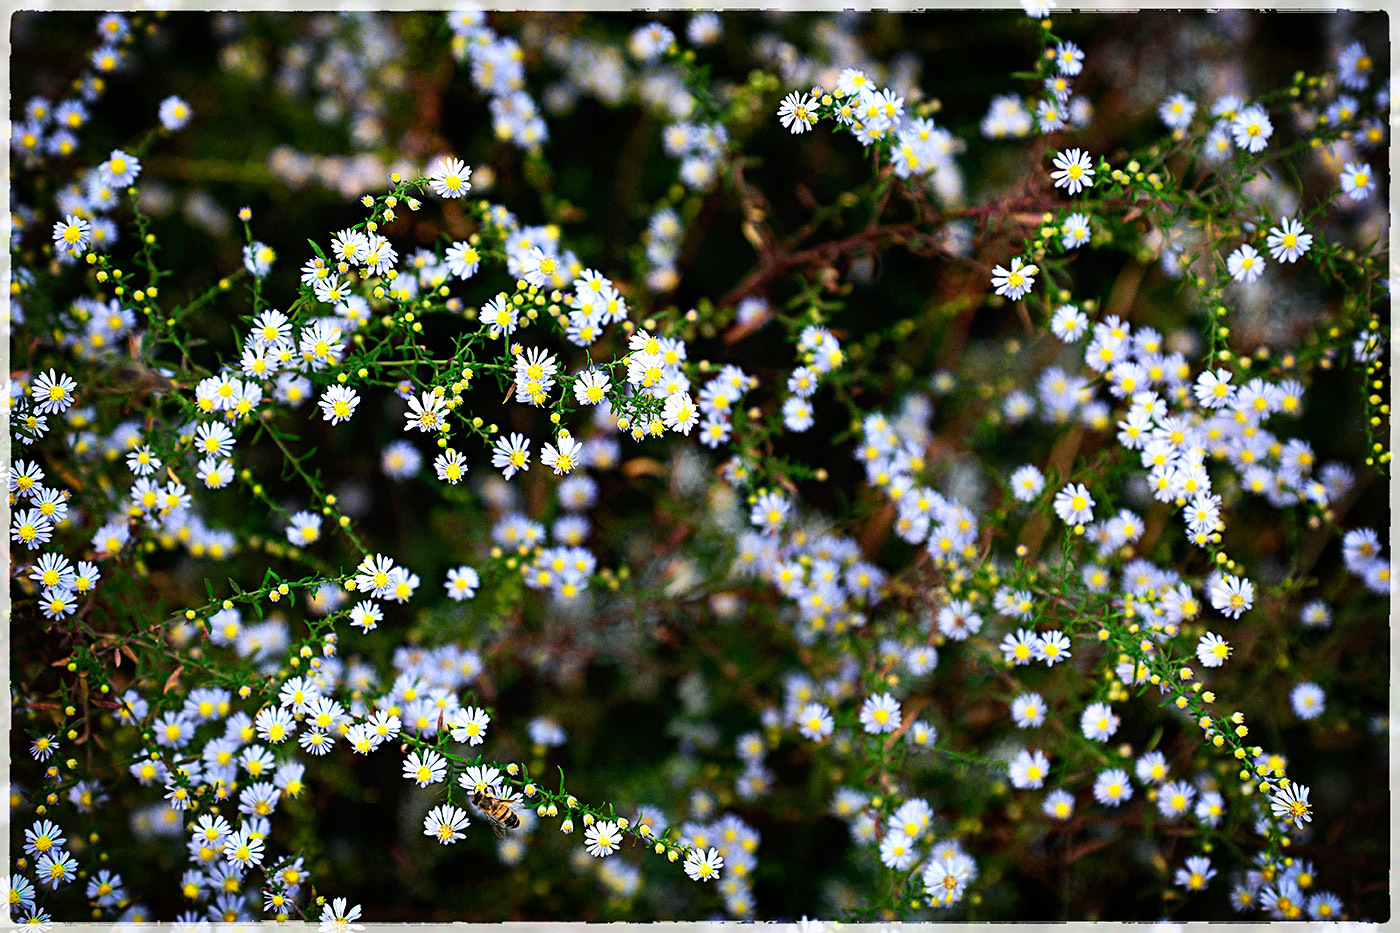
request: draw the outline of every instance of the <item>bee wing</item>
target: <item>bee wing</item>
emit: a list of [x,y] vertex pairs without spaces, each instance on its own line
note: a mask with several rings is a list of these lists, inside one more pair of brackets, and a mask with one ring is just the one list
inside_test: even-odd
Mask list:
[[488,820],[494,833],[498,839],[503,840],[507,839],[507,832],[505,826],[498,820],[493,817],[489,817]]

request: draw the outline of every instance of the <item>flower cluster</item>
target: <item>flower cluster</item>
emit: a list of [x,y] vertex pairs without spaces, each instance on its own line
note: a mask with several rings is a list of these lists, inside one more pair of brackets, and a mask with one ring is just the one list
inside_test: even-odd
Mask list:
[[[198,18],[218,73],[165,89],[117,115],[103,98],[118,73],[191,37],[193,25],[152,14],[103,14],[79,41],[62,22],[21,14],[15,42],[81,43],[82,65],[16,77],[8,421],[15,748],[9,916],[13,923],[310,921],[343,932],[386,910],[628,918],[791,916],[798,894],[850,919],[1034,919],[1005,889],[1062,887],[1044,852],[1070,852],[1109,881],[1092,913],[1120,911],[1114,892],[1156,884],[1184,911],[1236,913],[1290,920],[1365,917],[1385,881],[1363,837],[1384,807],[1361,790],[1344,800],[1307,748],[1368,762],[1384,734],[1382,653],[1392,568],[1384,537],[1390,284],[1381,198],[1389,96],[1364,42],[1350,40],[1279,88],[1251,88],[1245,65],[1230,58],[1177,67],[1248,18],[1152,17],[1106,37],[1084,18],[1065,39],[1050,0],[1025,0],[1026,15],[987,21],[1025,31],[1038,52],[1026,70],[938,98],[919,65],[937,50],[922,22],[849,14],[803,18],[706,13],[603,17],[510,11]],[[536,879],[493,896],[431,888],[449,860],[486,856]],[[315,157],[285,144],[237,163],[204,148],[277,136],[339,152]],[[792,853],[817,844],[826,855],[792,885]],[[383,871],[415,876],[387,901]],[[227,100],[259,100],[256,122]]]

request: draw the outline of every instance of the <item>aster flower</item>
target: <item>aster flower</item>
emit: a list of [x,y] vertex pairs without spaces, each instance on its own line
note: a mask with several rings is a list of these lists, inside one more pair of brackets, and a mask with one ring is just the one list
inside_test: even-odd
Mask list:
[[1040,788],[1049,772],[1050,762],[1040,749],[1032,751],[1022,749],[1009,764],[1008,772],[1012,785],[1021,789]]
[[1195,788],[1185,780],[1180,780],[1162,785],[1158,792],[1157,807],[1164,818],[1173,819],[1181,816],[1189,811],[1197,793]]
[[1272,124],[1264,108],[1257,105],[1241,110],[1229,126],[1236,145],[1252,154],[1264,150],[1273,131]]
[[862,705],[859,717],[865,732],[873,734],[889,733],[898,728],[901,722],[901,704],[888,693],[869,696]]
[[1071,76],[1079,74],[1082,70],[1084,54],[1074,42],[1060,42],[1055,49],[1055,59],[1058,70],[1062,74]]
[[363,930],[365,926],[353,922],[361,916],[361,908],[358,904],[347,908],[347,902],[346,898],[341,897],[323,905],[318,933],[350,933]]
[[494,795],[498,793],[498,782],[501,777],[501,773],[496,767],[484,766],[468,766],[458,780],[458,784],[472,794],[479,792]]
[[1024,503],[1034,502],[1044,488],[1044,476],[1037,467],[1026,463],[1011,474],[1010,481],[1013,497],[1018,501]]
[[491,718],[485,710],[472,706],[457,709],[452,715],[448,723],[453,740],[474,746],[483,744],[486,730]]
[[431,810],[424,819],[424,835],[434,838],[442,845],[452,844],[464,837],[463,829],[470,823],[467,813],[460,808],[449,805],[439,805]]
[[36,858],[46,853],[54,851],[60,851],[67,840],[61,828],[50,820],[37,820],[31,828],[25,830],[25,838],[24,851]]
[[446,199],[453,199],[465,196],[471,189],[470,179],[471,169],[458,159],[445,155],[439,161],[427,178],[430,188],[439,196]]
[[1205,889],[1210,879],[1216,875],[1216,871],[1212,867],[1209,859],[1198,856],[1187,857],[1185,868],[1178,869],[1174,877],[1174,884],[1190,891],[1199,891]]
[[446,403],[445,396],[430,390],[422,392],[421,397],[410,397],[408,401],[409,410],[406,414],[405,431],[416,429],[427,434],[442,430],[446,414],[445,407]]
[[39,882],[56,889],[62,884],[67,883],[77,878],[78,864],[72,855],[63,851],[52,851],[44,854],[37,859],[34,869]]
[[433,466],[439,480],[455,485],[465,477],[468,468],[464,456],[453,448],[448,448],[435,459]]
[[443,781],[447,770],[447,761],[442,755],[430,749],[424,749],[409,754],[403,763],[403,777],[414,782],[420,787],[426,787],[431,784]]
[[585,830],[585,845],[589,854],[599,858],[603,858],[616,852],[621,845],[622,835],[616,822],[612,821],[599,821]]
[[108,159],[99,166],[98,170],[99,178],[107,185],[113,188],[124,188],[130,186],[140,174],[142,167],[138,159],[120,150],[113,150]]
[[1193,388],[1194,395],[1198,403],[1207,408],[1216,408],[1227,407],[1232,401],[1235,389],[1230,383],[1233,374],[1226,370],[1214,370],[1200,373]]
[[452,244],[446,251],[444,255],[450,273],[460,279],[466,279],[474,275],[479,267],[481,257],[479,251],[467,241],[459,241]]
[[159,110],[159,119],[165,129],[172,132],[183,128],[188,123],[192,116],[192,109],[182,98],[173,95],[162,101]]
[[1095,502],[1084,484],[1066,484],[1055,497],[1054,510],[1061,520],[1070,525],[1086,524],[1092,521]]
[[1088,216],[1081,213],[1074,213],[1065,218],[1060,225],[1062,246],[1067,250],[1079,247],[1090,241],[1091,235]]
[[249,867],[258,865],[262,862],[264,853],[264,843],[261,837],[252,834],[249,826],[245,825],[227,841],[224,851],[224,855],[227,862],[242,871]]
[[360,401],[358,393],[348,386],[336,384],[328,388],[318,401],[319,406],[323,413],[323,418],[333,424],[338,424],[349,419],[354,413]]
[[471,599],[474,595],[479,584],[479,575],[473,568],[464,565],[450,570],[444,585],[449,597],[456,601]]
[[80,254],[89,244],[91,235],[91,224],[86,220],[78,216],[70,214],[65,217],[64,221],[55,223],[53,227],[53,239],[56,247],[66,251],[75,256]]
[[1034,287],[1034,277],[1039,271],[1038,267],[1032,264],[1025,264],[1022,257],[1016,257],[1011,260],[1009,269],[998,265],[994,267],[991,283],[997,294],[1017,301]]
[[706,882],[718,879],[720,870],[724,867],[724,858],[719,855],[718,850],[712,847],[706,851],[694,847],[687,855],[684,865],[686,873],[692,880]]
[[1290,693],[1290,703],[1295,713],[1300,719],[1307,720],[1315,719],[1322,714],[1325,708],[1325,693],[1316,683],[1304,682],[1297,685]]
[[1087,707],[1081,717],[1081,729],[1085,737],[1095,741],[1106,742],[1117,730],[1120,721],[1118,716],[1114,714],[1111,708],[1105,703],[1095,703]]
[[42,414],[58,413],[68,410],[74,403],[77,384],[68,374],[59,374],[51,368],[48,372],[41,373],[35,378],[30,391],[37,411]]
[[1072,304],[1065,304],[1056,309],[1052,317],[1051,326],[1052,331],[1062,342],[1071,343],[1083,337],[1088,331],[1088,318],[1079,308]]
[[1011,707],[1012,716],[1018,728],[1026,729],[1040,726],[1045,720],[1047,706],[1040,694],[1032,692],[1017,696],[1012,702]]
[[1303,822],[1311,822],[1311,808],[1308,800],[1310,788],[1293,782],[1281,781],[1281,786],[1270,796],[1270,805],[1274,815],[1286,821],[1292,820],[1296,827],[1301,829]]
[[541,461],[544,465],[553,469],[556,475],[565,475],[581,464],[582,445],[566,432],[561,431],[557,439],[559,443],[557,449],[554,444],[546,443],[541,455]]
[[1352,201],[1359,201],[1367,199],[1375,188],[1374,178],[1369,165],[1347,162],[1339,176],[1342,189]]
[[1038,641],[1036,634],[1032,631],[1027,629],[1020,629],[1014,635],[1009,633],[1004,638],[999,647],[1003,654],[1005,662],[1009,664],[1022,665],[1029,664],[1035,655],[1035,647]]
[[1291,218],[1284,218],[1277,227],[1270,228],[1267,245],[1272,257],[1277,261],[1292,263],[1309,251],[1313,238],[1298,220]]
[[1110,769],[1099,773],[1096,779],[1093,790],[1096,800],[1107,806],[1117,807],[1133,797],[1133,792],[1127,773],[1120,769]]
[[1360,41],[1349,44],[1338,57],[1338,80],[1342,85],[1355,90],[1364,90],[1375,64]]
[[1226,616],[1232,618],[1237,618],[1252,607],[1254,595],[1254,586],[1248,579],[1227,574],[1221,574],[1212,581],[1209,591],[1212,606]]
[[1232,252],[1227,261],[1227,270],[1236,282],[1254,282],[1261,276],[1266,264],[1254,247],[1248,244],[1243,244]]
[[790,130],[794,135],[802,133],[814,126],[818,118],[817,114],[818,100],[814,97],[795,91],[786,95],[779,108],[777,114],[783,127]]
[[580,405],[595,405],[605,400],[611,386],[610,379],[605,371],[596,369],[589,369],[579,375],[573,386],[574,395]]
[[1094,171],[1091,158],[1087,151],[1076,148],[1057,153],[1052,162],[1057,170],[1050,174],[1056,188],[1065,187],[1070,195],[1078,194],[1083,188],[1093,186]]
[[795,718],[799,733],[805,737],[819,743],[832,733],[834,723],[829,711],[826,707],[818,703],[813,702],[805,705],[797,714]]
[[1069,638],[1057,629],[1038,636],[1033,648],[1033,654],[1035,659],[1044,661],[1048,667],[1053,667],[1057,663],[1071,657]]
[[1203,667],[1220,667],[1229,656],[1231,650],[1228,642],[1213,632],[1208,632],[1199,639],[1196,651],[1197,656]]
[[1196,104],[1185,93],[1176,93],[1167,98],[1159,108],[1158,115],[1167,127],[1174,130],[1183,130],[1187,129],[1196,110]]
[[1052,819],[1061,821],[1068,820],[1074,811],[1074,797],[1065,790],[1056,788],[1048,793],[1042,805],[1043,812]]

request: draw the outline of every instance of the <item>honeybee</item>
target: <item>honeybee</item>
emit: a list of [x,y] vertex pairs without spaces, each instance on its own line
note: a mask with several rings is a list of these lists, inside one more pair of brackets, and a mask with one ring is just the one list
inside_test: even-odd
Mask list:
[[520,828],[519,818],[508,800],[490,795],[481,791],[475,791],[472,796],[472,802],[482,812],[498,839],[506,839],[506,830]]

